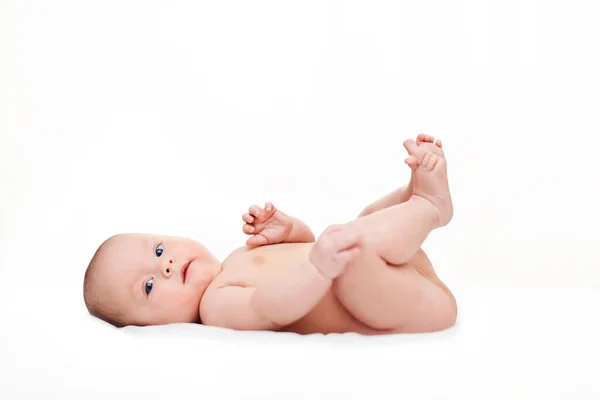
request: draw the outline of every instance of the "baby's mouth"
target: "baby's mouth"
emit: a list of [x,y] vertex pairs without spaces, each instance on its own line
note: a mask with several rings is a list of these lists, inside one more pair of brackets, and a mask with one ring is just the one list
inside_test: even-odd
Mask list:
[[187,263],[182,266],[181,272],[183,283],[186,283],[187,275],[188,271],[191,261],[188,261]]

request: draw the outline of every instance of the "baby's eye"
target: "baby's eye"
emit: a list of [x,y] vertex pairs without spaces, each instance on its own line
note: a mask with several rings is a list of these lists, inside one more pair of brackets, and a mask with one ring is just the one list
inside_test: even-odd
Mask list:
[[151,279],[147,281],[145,285],[145,290],[146,294],[149,294],[151,292],[153,285],[153,279]]
[[162,244],[161,244],[159,245],[158,245],[155,251],[156,256],[159,257],[161,256],[164,250],[164,248]]

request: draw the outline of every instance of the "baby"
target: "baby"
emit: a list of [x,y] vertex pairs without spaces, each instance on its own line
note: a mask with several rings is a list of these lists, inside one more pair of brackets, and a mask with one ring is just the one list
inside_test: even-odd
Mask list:
[[457,317],[457,306],[453,295],[437,276],[421,245],[432,230],[447,225],[454,214],[447,176],[446,161],[441,141],[420,133],[416,140],[408,139],[403,144],[409,155],[404,161],[412,170],[410,184],[389,194],[367,207],[358,218],[347,223],[329,226],[316,240],[309,227],[301,221],[285,214],[269,202],[263,208],[253,205],[243,216],[243,232],[251,236],[244,246],[232,252],[221,264],[203,244],[186,238],[137,234],[118,234],[105,241],[95,253],[86,271],[84,281],[84,299],[89,313],[118,327],[129,325],[139,326],[176,323],[197,323],[239,330],[277,330],[303,334],[353,332],[367,335],[440,331],[454,325]]

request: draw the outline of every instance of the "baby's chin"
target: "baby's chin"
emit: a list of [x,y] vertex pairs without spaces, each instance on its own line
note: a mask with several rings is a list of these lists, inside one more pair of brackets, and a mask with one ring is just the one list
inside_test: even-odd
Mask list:
[[222,270],[221,264],[218,260],[208,259],[193,259],[188,267],[186,275],[186,284],[193,285],[194,289],[198,295],[198,304],[207,289],[221,272]]

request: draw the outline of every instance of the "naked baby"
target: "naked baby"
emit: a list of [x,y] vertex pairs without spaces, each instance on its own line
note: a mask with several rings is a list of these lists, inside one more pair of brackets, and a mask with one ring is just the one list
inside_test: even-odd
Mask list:
[[252,206],[243,216],[242,230],[250,236],[245,245],[232,252],[222,263],[202,244],[192,239],[141,234],[118,234],[106,240],[95,253],[86,271],[84,281],[84,299],[90,314],[119,327],[129,325],[141,326],[176,323],[197,323],[239,330],[272,330],[294,332],[302,334],[355,332],[366,335],[429,332],[446,329],[454,325],[457,317],[457,304],[450,290],[442,283],[421,246],[431,231],[447,225],[452,220],[453,208],[447,176],[447,165],[441,141],[420,133],[416,140],[409,139],[403,142],[409,156],[404,161],[412,170],[409,184],[381,198],[364,209],[356,219],[343,224],[331,225],[316,239],[308,226],[298,219],[287,215],[270,203],[264,207]]

